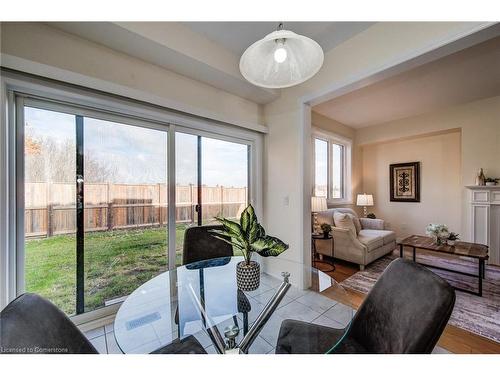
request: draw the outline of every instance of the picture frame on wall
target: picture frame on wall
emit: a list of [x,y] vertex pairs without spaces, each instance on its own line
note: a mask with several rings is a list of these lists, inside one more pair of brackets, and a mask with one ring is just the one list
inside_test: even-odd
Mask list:
[[390,164],[390,201],[395,202],[420,202],[420,162],[410,162],[406,163]]

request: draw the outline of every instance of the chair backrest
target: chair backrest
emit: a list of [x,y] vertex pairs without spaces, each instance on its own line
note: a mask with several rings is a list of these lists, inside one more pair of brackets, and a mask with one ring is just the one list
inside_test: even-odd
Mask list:
[[219,230],[223,229],[222,225],[211,225],[207,226],[195,226],[187,228],[185,232],[183,250],[183,263],[184,265],[198,261],[230,256],[233,256],[233,246],[215,237],[210,231],[215,229]]
[[31,353],[64,354],[97,354],[96,350],[88,340],[65,314],[49,301],[35,294],[26,293],[13,300],[0,314],[0,345],[4,353],[21,354]]
[[348,335],[358,342],[370,353],[431,353],[446,325],[452,312],[455,302],[455,291],[446,281],[426,268],[411,261],[399,258],[390,264],[376,283],[355,315]]

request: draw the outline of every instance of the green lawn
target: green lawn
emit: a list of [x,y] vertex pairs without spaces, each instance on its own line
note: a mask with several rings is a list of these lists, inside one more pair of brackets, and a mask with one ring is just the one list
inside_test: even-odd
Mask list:
[[[128,295],[141,284],[167,269],[167,237],[166,228],[86,233],[85,238],[85,310],[89,311],[104,306],[105,301]],[[62,235],[36,240],[27,240],[26,245],[26,260],[25,275],[27,291],[37,293],[49,299],[69,315],[75,314],[76,266],[76,235]],[[178,224],[176,234],[176,263],[180,265],[182,255],[181,250],[186,225]]]

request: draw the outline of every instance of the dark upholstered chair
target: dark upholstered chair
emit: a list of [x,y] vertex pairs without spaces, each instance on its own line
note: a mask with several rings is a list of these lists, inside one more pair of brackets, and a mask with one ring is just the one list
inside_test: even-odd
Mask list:
[[285,320],[280,329],[276,353],[391,353],[395,354],[408,353],[431,353],[443,331],[452,312],[455,302],[455,291],[446,281],[424,267],[408,260],[397,259],[390,264],[376,283],[357,312],[345,337],[338,346],[332,349],[332,345],[345,331],[292,320]]
[[[38,354],[98,354],[97,350],[65,314],[49,301],[35,294],[26,293],[13,300],[0,314],[0,353],[7,354],[27,354],[31,353]],[[154,354],[206,354],[206,352],[194,336],[189,336],[181,340],[178,340],[152,353]]]
[[207,354],[203,347],[199,342],[194,336],[190,335],[182,339],[178,339],[168,345],[157,350],[152,352],[151,354]]
[[216,258],[233,256],[233,250],[231,245],[221,240],[214,237],[209,231],[214,229],[221,230],[224,228],[220,225],[211,225],[209,226],[195,226],[187,228],[185,232],[183,250],[183,263],[184,265],[195,262]]
[[49,301],[35,294],[26,293],[14,299],[0,314],[0,345],[5,353],[39,353],[62,354],[97,354],[96,350],[89,341],[65,314]]

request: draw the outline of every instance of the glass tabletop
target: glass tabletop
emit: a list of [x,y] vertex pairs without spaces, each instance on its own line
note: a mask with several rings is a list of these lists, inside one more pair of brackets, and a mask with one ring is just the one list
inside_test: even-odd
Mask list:
[[[333,278],[317,269],[300,265],[297,272],[301,272],[306,288],[293,287],[281,277],[276,277],[266,273],[261,274],[260,285],[257,290],[247,292],[238,289],[236,282],[236,265],[244,259],[240,257],[227,257],[189,264],[163,273],[145,283],[128,296],[119,309],[114,322],[114,334],[119,347],[125,353],[149,353],[192,334],[209,353],[221,353],[221,344],[228,353],[232,348],[245,347],[245,353],[258,354],[274,353],[281,324],[287,318],[321,325],[347,332],[354,313],[347,293]],[[339,344],[345,335],[341,333],[324,352],[330,352]]]

